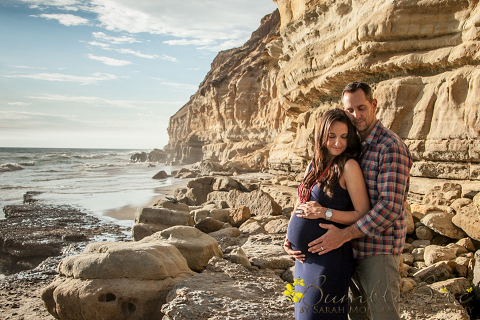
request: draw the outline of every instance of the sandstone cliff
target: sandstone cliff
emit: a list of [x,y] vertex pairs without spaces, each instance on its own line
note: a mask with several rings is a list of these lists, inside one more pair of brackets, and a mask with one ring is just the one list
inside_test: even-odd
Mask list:
[[206,158],[224,161],[247,156],[258,169],[267,165],[268,150],[277,135],[281,132],[285,119],[285,114],[276,97],[276,86],[275,81],[278,70],[275,59],[268,55],[266,49],[267,44],[279,37],[280,16],[277,10],[264,18],[259,29],[253,33],[251,39],[242,47],[220,52],[212,63],[212,67],[196,94],[170,120],[168,131],[170,140],[165,150],[175,154],[175,159],[187,163],[192,163]]
[[376,97],[379,102],[378,117],[384,124],[399,134],[409,147],[415,160],[411,175],[421,177],[480,180],[480,70],[478,66],[480,59],[480,6],[476,0],[371,0],[276,0],[279,10],[264,18],[260,27],[243,47],[221,52],[212,63],[212,68],[191,100],[171,118],[168,130],[170,138],[166,151],[175,152],[175,159],[189,163],[205,159],[242,162],[257,170],[264,168],[300,171],[311,157],[314,132],[317,119],[327,109],[341,106],[340,95],[346,83],[359,80],[369,82],[374,88]]

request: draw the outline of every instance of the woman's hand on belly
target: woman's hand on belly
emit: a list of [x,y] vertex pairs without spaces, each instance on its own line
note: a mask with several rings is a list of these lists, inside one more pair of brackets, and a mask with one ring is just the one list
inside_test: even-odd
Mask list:
[[309,219],[314,219],[325,218],[325,213],[327,209],[327,208],[323,207],[316,201],[308,201],[307,203],[301,204],[296,208],[298,208],[296,212],[297,217]]
[[289,242],[287,236],[284,241],[283,247],[286,253],[295,259],[302,263],[303,263],[305,259],[305,255],[300,251],[294,251],[291,247],[291,243]]

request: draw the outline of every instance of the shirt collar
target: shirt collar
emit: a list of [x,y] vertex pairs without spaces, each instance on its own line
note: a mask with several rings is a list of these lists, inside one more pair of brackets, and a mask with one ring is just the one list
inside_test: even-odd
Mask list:
[[373,128],[362,144],[365,146],[368,145],[375,145],[377,142],[379,138],[381,132],[381,128],[382,126],[381,122],[377,119],[375,126]]

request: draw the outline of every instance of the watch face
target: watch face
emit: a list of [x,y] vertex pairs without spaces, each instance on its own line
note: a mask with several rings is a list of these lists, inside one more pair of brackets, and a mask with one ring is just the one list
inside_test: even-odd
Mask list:
[[327,210],[325,214],[327,220],[329,220],[332,216],[333,214],[331,209],[330,208],[328,209]]

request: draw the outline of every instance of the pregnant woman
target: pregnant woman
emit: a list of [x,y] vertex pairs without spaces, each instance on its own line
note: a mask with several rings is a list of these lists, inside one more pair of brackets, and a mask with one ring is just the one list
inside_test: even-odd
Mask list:
[[355,222],[369,211],[370,206],[364,179],[359,165],[356,160],[359,154],[360,143],[354,127],[342,109],[333,109],[324,113],[317,131],[313,158],[298,189],[299,197],[290,220],[284,246],[285,251],[295,259],[295,291],[304,295],[295,305],[295,320],[318,319],[339,319],[346,320],[348,316],[348,288],[355,266],[351,244],[348,242],[336,249],[321,255],[309,251],[312,242],[327,232],[318,224],[333,224],[339,228],[343,228]]

